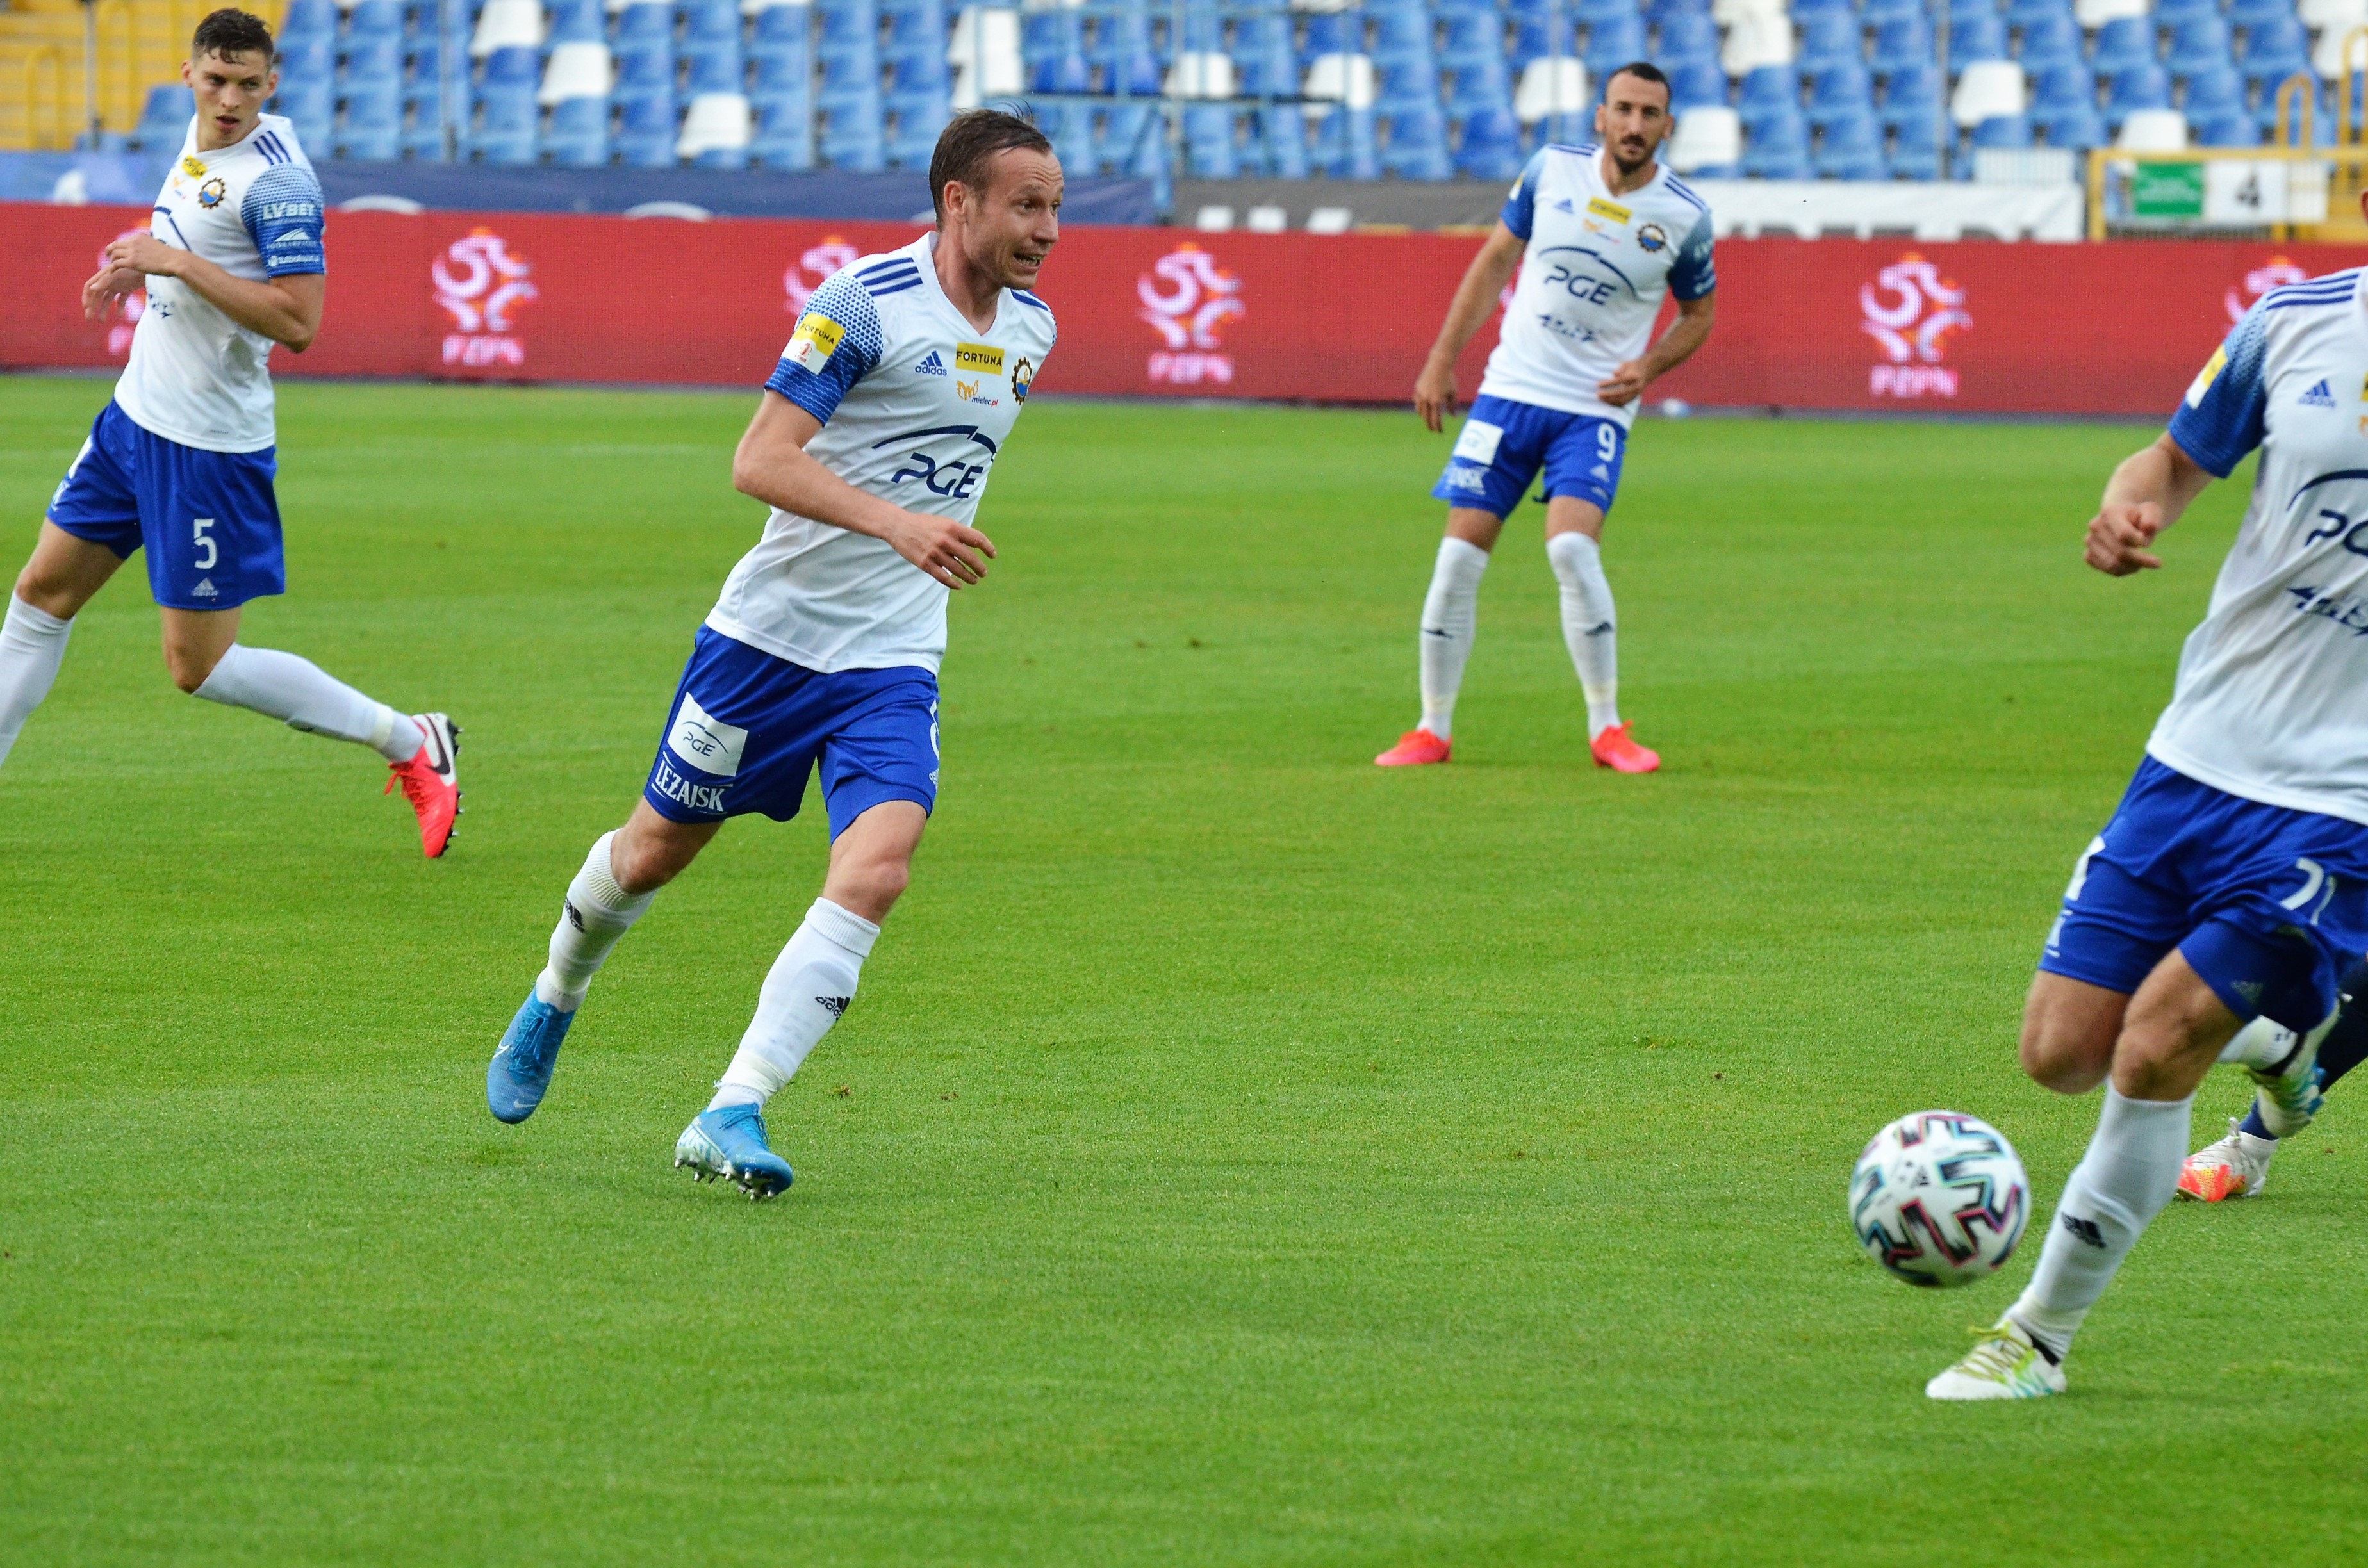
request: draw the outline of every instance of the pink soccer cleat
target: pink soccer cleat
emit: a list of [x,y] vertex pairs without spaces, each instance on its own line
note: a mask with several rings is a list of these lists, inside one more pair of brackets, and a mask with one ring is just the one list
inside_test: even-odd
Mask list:
[[1597,766],[1629,774],[1641,774],[1656,771],[1661,763],[1657,753],[1633,740],[1631,723],[1624,722],[1605,730],[1592,740],[1590,750]]
[[407,762],[390,765],[391,776],[384,792],[392,793],[398,785],[417,815],[424,855],[431,858],[442,857],[454,835],[456,820],[461,810],[455,767],[461,730],[440,712],[412,716],[427,738],[419,753]]
[[1378,767],[1401,767],[1445,763],[1451,758],[1451,742],[1419,727],[1403,734],[1395,744],[1374,759]]

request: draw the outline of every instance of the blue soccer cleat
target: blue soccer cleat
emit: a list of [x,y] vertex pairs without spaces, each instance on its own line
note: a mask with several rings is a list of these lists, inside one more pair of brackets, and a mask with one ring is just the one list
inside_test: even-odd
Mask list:
[[752,1200],[769,1199],[789,1187],[794,1178],[791,1165],[769,1149],[759,1108],[752,1103],[702,1111],[681,1134],[675,1150],[675,1166],[691,1168],[697,1180],[729,1179],[746,1190]]
[[522,1122],[535,1111],[548,1088],[559,1051],[575,1014],[558,1010],[531,993],[509,1026],[489,1064],[486,1078],[486,1098],[493,1117],[507,1125]]

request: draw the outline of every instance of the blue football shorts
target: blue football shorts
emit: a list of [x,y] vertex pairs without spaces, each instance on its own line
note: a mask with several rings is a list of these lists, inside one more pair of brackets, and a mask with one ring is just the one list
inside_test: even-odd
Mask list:
[[939,777],[938,686],[932,672],[912,666],[819,673],[700,627],[643,790],[651,808],[675,822],[710,823],[755,812],[785,822],[796,815],[817,762],[833,839],[870,807],[890,801],[910,801],[933,811]]
[[141,427],[111,400],[97,419],[47,508],[47,520],[78,538],[104,546],[124,560],[144,547],[153,597],[162,607],[196,610],[223,609],[286,590],[280,520],[274,488],[276,448],[245,453],[224,453],[186,447]]
[[2129,994],[2174,948],[2239,1018],[2265,1016],[2295,1031],[2314,1028],[2334,1010],[2340,973],[2368,948],[2368,827],[2336,817],[2254,802],[2200,783],[2149,756],[2143,762],[2113,816],[2078,860],[2039,969]]
[[1517,506],[1543,468],[1544,481],[1541,500],[1565,494],[1591,503],[1608,516],[1613,505],[1623,463],[1627,432],[1617,420],[1561,412],[1483,394],[1474,403],[1446,468],[1430,494],[1452,505],[1483,510],[1504,519]]

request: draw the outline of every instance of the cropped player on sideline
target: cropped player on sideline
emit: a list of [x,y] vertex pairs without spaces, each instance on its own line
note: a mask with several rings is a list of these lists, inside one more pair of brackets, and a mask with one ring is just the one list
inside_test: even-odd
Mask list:
[[300,656],[237,642],[242,604],[285,591],[284,556],[277,502],[274,399],[267,361],[274,343],[302,353],[317,332],[325,294],[322,189],[288,119],[259,113],[277,85],[274,40],[263,20],[225,8],[200,20],[183,72],[198,108],[181,153],[154,207],[151,229],[108,244],[103,267],[83,288],[85,316],[101,321],[120,299],[147,290],[124,373],[51,502],[32,557],[17,579],[0,633],[0,762],[55,681],[75,616],[131,553],[145,547],[151,591],[161,611],[165,664],[180,690],[378,750],[416,812],[426,855],[443,855],[461,807],[453,762],[459,732],[440,712],[407,716],[341,683]]
[[2174,693],[2116,813],[2078,858],[2025,1006],[2021,1061],[2034,1080],[2068,1095],[2107,1085],[2099,1126],[2084,1158],[2067,1180],[2030,1286],[1963,1359],[1927,1384],[1934,1399],[1997,1399],[2061,1392],[2071,1340],[2137,1238],[2179,1187],[2196,1087],[2247,1023],[2262,1017],[2294,1033],[2282,1061],[2249,1060],[2257,1081],[2294,1104],[2310,1098],[2316,1055],[2337,1015],[2339,974],[2368,947],[2368,471],[2359,463],[2355,405],[2329,390],[2359,386],[2368,371],[2360,269],[2271,290],[2243,318],[2194,381],[2164,436],[2116,469],[2087,535],[2088,563],[2116,577],[2160,565],[2151,546],[2204,487],[2260,447],[2261,472],[2203,621],[2185,641]]
[[794,816],[817,763],[833,842],[824,888],[763,983],[756,1013],[711,1102],[679,1137],[675,1163],[768,1199],[791,1185],[792,1168],[770,1149],[760,1111],[849,1005],[882,923],[904,889],[938,790],[937,674],[945,649],[949,592],[981,580],[995,547],[971,525],[993,464],[1056,336],[1052,312],[1030,290],[1057,236],[1064,175],[1047,140],[1026,121],[994,110],[958,115],[939,136],[929,174],[939,226],[909,246],[851,262],[809,300],[734,460],[734,486],[773,507],[760,541],[735,567],[698,634],[641,800],[624,826],[598,839],[568,891],[542,971],[488,1064],[487,1100],[497,1119],[522,1122],[544,1097],[557,1053],[594,976],[617,941],[730,817],[757,812],[781,821]]
[[2231,1119],[2228,1135],[2190,1156],[2182,1167],[2177,1193],[2180,1199],[2214,1202],[2260,1196],[2271,1162],[2283,1140],[2298,1134],[2316,1121],[2325,1093],[2368,1057],[2368,1012],[2355,1004],[2368,994],[2368,962],[2354,961],[2340,978],[2340,1017],[2317,1047],[2314,1064],[2299,1054],[2302,1037],[2267,1018],[2257,1019],[2238,1033],[2220,1060],[2243,1066],[2258,1085],[2254,1103],[2243,1119]]
[[[1443,763],[1451,756],[1452,713],[1474,640],[1479,584],[1505,520],[1543,467],[1546,552],[1560,585],[1563,631],[1588,703],[1591,752],[1598,765],[1634,774],[1656,770],[1659,756],[1636,742],[1617,710],[1616,611],[1599,548],[1606,517],[1613,505],[1637,401],[1646,385],[1692,355],[1709,336],[1714,313],[1712,220],[1704,201],[1655,161],[1672,126],[1668,79],[1653,64],[1623,65],[1608,79],[1594,123],[1601,147],[1548,145],[1532,157],[1459,287],[1415,390],[1416,410],[1434,433],[1455,410],[1454,360],[1489,316],[1518,267],[1520,279],[1476,398],[1433,495],[1451,506],[1419,627],[1420,723],[1374,760],[1383,767]],[[1676,296],[1679,313],[1668,333],[1646,348],[1665,293]]]

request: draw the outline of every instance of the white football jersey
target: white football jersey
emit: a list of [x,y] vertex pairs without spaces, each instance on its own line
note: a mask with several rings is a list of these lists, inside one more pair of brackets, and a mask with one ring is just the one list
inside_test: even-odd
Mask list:
[[1622,364],[1645,353],[1665,295],[1691,301],[1715,289],[1712,222],[1707,204],[1661,165],[1645,187],[1614,198],[1604,181],[1600,147],[1548,144],[1531,158],[1500,215],[1507,227],[1527,244],[1514,291],[1478,392],[1533,406],[1634,423],[1635,402],[1616,408],[1600,401],[1596,387]]
[[2215,584],[2205,619],[2185,640],[2173,698],[2148,741],[2147,752],[2169,767],[2240,798],[2368,824],[2368,302],[2362,299],[2360,268],[2271,290],[2250,309],[2194,381],[2169,426],[2170,437],[2202,467],[2223,478],[2256,446],[2262,450],[2249,506]]
[[[824,421],[806,450],[840,479],[907,510],[973,521],[991,469],[1056,337],[1051,309],[1030,291],[1005,290],[992,327],[979,331],[946,299],[934,270],[935,232],[897,251],[861,257],[831,278],[808,300],[768,387]],[[914,665],[938,670],[945,649],[948,589],[881,540],[775,508],[759,541],[735,566],[706,623],[716,631],[817,672]]]
[[[150,230],[164,244],[192,252],[247,281],[324,271],[323,189],[287,119],[266,113],[245,138],[229,147],[201,153],[196,149],[196,117],[151,214]],[[267,364],[273,340],[238,324],[176,278],[153,275],[146,279],[146,306],[135,327],[129,361],[115,391],[115,402],[139,426],[173,442],[207,450],[247,453],[276,444],[273,392]]]

